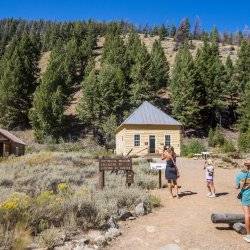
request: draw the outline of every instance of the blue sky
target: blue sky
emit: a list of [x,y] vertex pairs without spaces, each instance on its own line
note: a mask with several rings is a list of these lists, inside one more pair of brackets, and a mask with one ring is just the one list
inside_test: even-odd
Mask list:
[[243,30],[245,26],[250,26],[250,0],[240,0],[236,1],[230,0],[154,0],[0,0],[0,18],[12,17],[16,18],[33,19],[66,20],[80,20],[93,19],[101,21],[120,20],[122,19],[137,24],[178,24],[181,19],[185,17],[189,17],[192,23],[197,15],[201,19],[202,27],[208,29],[214,26],[218,27],[222,31],[235,31],[239,29]]

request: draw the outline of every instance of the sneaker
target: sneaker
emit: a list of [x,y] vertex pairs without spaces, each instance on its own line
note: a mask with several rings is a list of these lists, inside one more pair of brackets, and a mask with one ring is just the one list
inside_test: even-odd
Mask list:
[[210,198],[215,198],[217,196],[214,194],[209,195],[211,196],[207,196]]
[[242,238],[247,242],[250,243],[250,235],[247,235]]
[[207,192],[207,197],[211,196],[212,194],[210,191],[208,194]]

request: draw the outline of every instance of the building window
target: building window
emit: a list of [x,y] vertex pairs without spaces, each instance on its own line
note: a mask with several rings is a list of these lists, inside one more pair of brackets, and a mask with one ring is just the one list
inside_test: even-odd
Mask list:
[[138,134],[134,135],[134,146],[140,146],[140,136],[141,135]]
[[169,146],[167,147],[171,146],[171,140],[170,135],[165,135],[165,146]]

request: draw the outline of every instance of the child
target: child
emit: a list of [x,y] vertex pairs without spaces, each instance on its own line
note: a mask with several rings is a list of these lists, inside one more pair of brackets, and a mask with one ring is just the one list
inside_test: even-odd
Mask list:
[[216,197],[215,193],[214,180],[214,168],[213,163],[211,159],[208,159],[205,163],[204,169],[205,169],[206,180],[207,182],[207,186],[209,193],[206,195],[210,198],[214,198]]

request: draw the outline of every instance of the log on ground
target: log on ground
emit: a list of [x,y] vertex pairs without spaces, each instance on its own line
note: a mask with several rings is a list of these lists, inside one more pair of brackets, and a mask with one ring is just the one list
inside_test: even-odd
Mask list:
[[246,232],[245,224],[241,223],[236,223],[233,225],[233,229],[237,232],[244,235],[248,232]]
[[243,223],[244,221],[244,215],[242,214],[212,214],[211,217],[211,221],[214,223],[224,223],[234,225],[232,224],[239,223]]

